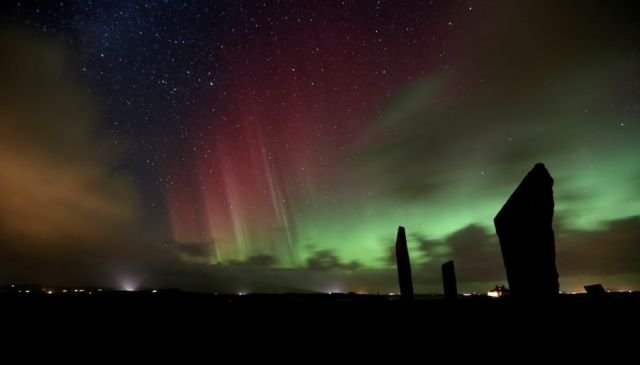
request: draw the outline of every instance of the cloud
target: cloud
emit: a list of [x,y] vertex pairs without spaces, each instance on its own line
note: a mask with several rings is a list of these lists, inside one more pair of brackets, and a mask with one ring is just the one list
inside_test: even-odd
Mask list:
[[[426,285],[430,288],[441,285],[441,265],[450,260],[454,260],[458,282],[499,282],[507,280],[497,237],[495,234],[476,224],[472,224],[455,231],[442,239],[433,239],[419,233],[410,233],[408,239],[413,274],[416,285]],[[395,252],[395,244],[390,244],[387,249],[388,254],[382,258],[386,264],[395,267],[396,263]]]
[[177,242],[179,243],[167,244],[167,245],[177,251],[178,256],[186,262],[206,264],[218,261],[217,260],[215,246],[213,243],[199,242]]
[[421,283],[435,283],[441,281],[441,265],[450,260],[454,260],[458,282],[487,281],[500,281],[506,278],[497,237],[479,225],[471,224],[456,231],[441,240],[432,240],[419,235],[413,235],[412,239],[418,241],[417,250],[418,255],[414,250],[411,256],[415,274]]
[[451,257],[455,262],[457,279],[461,281],[477,281],[504,280],[506,277],[499,245],[497,235],[489,232],[480,226],[472,224],[457,231],[446,238],[446,243],[451,249]]
[[571,230],[556,232],[556,249],[557,265],[560,276],[595,275],[601,275],[636,274],[640,272],[638,264],[640,260],[640,215],[604,222],[603,228],[591,231],[583,230]]
[[274,267],[277,263],[277,259],[275,256],[266,254],[258,254],[260,255],[249,256],[245,261],[232,260],[224,264],[224,266],[242,267],[253,268],[267,268]]
[[0,33],[0,157],[0,277],[20,281],[60,283],[84,283],[107,282],[117,266],[146,267],[163,253],[134,237],[140,237],[136,224],[139,211],[136,192],[129,177],[113,170],[125,151],[99,134],[99,108],[90,95],[88,87],[76,72],[78,68],[71,53],[57,41],[19,31],[3,29]]
[[275,257],[271,255],[261,254],[263,255],[258,255],[250,257],[246,260],[246,263],[251,266],[264,267],[270,267],[274,265],[275,265],[276,261]]
[[136,196],[130,179],[113,171],[111,167],[116,161],[120,148],[96,134],[98,120],[97,107],[88,94],[87,87],[74,72],[74,61],[64,47],[51,40],[36,40],[32,37],[13,31],[1,31],[0,36],[0,77],[3,81],[0,85],[0,172],[0,234],[15,234],[43,240],[62,238],[77,239],[102,238],[123,230],[114,228],[133,222],[137,214]]
[[315,253],[315,254],[307,259],[307,267],[311,270],[318,271],[341,270],[356,270],[360,268],[361,264],[357,261],[352,261],[348,263],[341,263],[337,255],[331,250],[322,250]]
[[430,239],[424,235],[416,233],[409,234],[412,239],[418,242],[418,249],[423,255],[422,260],[428,261],[435,257],[440,256],[446,253],[450,250],[450,247],[446,246],[443,241]]
[[387,247],[387,254],[381,258],[384,263],[388,265],[396,265],[396,255],[395,244],[393,244]]
[[[457,187],[473,184],[477,192],[507,188],[535,163],[541,161],[560,166],[587,145],[591,154],[609,155],[624,144],[611,143],[614,137],[604,139],[603,120],[619,120],[626,114],[610,106],[634,97],[634,92],[624,86],[626,80],[638,80],[639,72],[626,60],[638,51],[638,47],[629,41],[628,35],[610,16],[600,16],[620,11],[594,2],[581,3],[580,11],[568,20],[563,10],[564,6],[542,6],[537,2],[526,2],[519,6],[503,3],[498,7],[488,7],[486,16],[504,13],[498,22],[471,22],[448,40],[449,46],[442,62],[450,64],[450,69],[434,68],[422,79],[409,84],[386,104],[354,149],[353,167],[367,180],[376,182],[380,195],[403,201],[417,201],[450,194]],[[486,178],[479,179],[481,169],[487,172]],[[622,150],[620,158],[628,158],[628,153]],[[560,177],[571,173],[558,170]],[[609,39],[621,39],[612,43]]]
[[[639,275],[640,271],[637,264],[640,260],[640,215],[604,222],[602,229],[592,230],[578,230],[567,228],[560,218],[555,226],[556,248],[556,264],[561,279],[584,276],[599,277],[606,281],[607,277],[619,275]],[[503,282],[507,280],[497,235],[478,225],[472,224],[454,232],[440,241],[422,240],[417,247],[421,255],[411,254],[415,277],[423,284],[436,283],[441,280],[440,265],[449,260],[454,260],[457,278],[459,283],[480,282]],[[437,249],[444,246],[450,248],[449,252],[443,253]],[[429,257],[426,261],[420,257]]]

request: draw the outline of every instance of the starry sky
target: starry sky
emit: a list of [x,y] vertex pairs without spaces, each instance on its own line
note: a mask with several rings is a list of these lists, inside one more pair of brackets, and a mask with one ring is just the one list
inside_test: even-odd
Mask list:
[[416,292],[441,292],[440,264],[455,259],[459,291],[484,291],[507,281],[492,219],[535,162],[544,162],[554,179],[556,251],[562,291],[572,291],[597,281],[612,289],[640,289],[640,45],[640,19],[631,2],[574,1],[171,1],[2,1],[0,14],[0,283],[34,282],[52,285],[102,285],[114,287],[167,287],[220,292],[295,292],[314,291],[397,292],[393,247],[397,226],[406,226]]

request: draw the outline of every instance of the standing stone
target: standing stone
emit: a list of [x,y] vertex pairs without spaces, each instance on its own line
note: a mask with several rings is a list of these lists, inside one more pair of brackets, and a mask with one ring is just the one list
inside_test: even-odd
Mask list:
[[414,295],[413,291],[411,270],[406,238],[404,227],[400,226],[398,229],[396,244],[396,258],[399,281],[401,296],[402,300],[413,300]]
[[510,288],[512,296],[543,297],[554,296],[559,292],[558,275],[555,263],[555,252],[554,235],[552,224],[554,210],[553,189],[553,179],[543,164],[538,163],[526,176],[493,220],[499,239]]
[[448,261],[442,265],[442,274],[444,291],[444,295],[446,300],[452,300],[457,298],[457,288],[455,272],[454,263],[453,261]]

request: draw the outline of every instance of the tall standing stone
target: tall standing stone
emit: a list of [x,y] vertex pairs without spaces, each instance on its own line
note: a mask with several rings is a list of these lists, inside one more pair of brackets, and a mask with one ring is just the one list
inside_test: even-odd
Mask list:
[[445,299],[452,300],[457,298],[457,286],[455,272],[454,261],[448,261],[442,265],[442,273],[444,292]]
[[412,300],[414,296],[413,289],[410,262],[405,231],[404,227],[400,226],[398,229],[396,244],[395,251],[396,249],[396,258],[399,281],[401,296],[402,300]]
[[557,269],[555,263],[555,255],[554,232],[552,228],[552,223],[554,210],[553,189],[553,179],[543,164],[539,163],[533,167],[498,213],[494,219],[495,228],[499,238],[508,281],[513,296],[528,296],[546,297],[558,294],[559,289]]

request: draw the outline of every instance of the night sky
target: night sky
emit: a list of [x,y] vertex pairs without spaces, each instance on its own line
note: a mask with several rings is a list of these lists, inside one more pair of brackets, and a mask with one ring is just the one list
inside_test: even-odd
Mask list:
[[0,283],[40,283],[50,285],[102,285],[120,288],[165,287],[225,292],[346,291],[387,293],[398,291],[392,246],[398,225],[406,226],[416,292],[441,292],[440,264],[455,259],[459,290],[483,292],[507,280],[492,219],[535,162],[544,162],[554,179],[556,251],[562,290],[571,291],[599,281],[609,289],[640,289],[640,17],[632,2],[584,1],[145,1],[82,1],[3,1],[0,5]]

